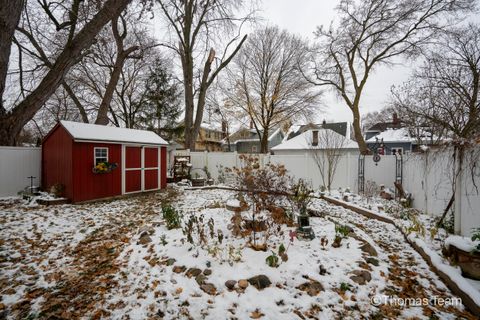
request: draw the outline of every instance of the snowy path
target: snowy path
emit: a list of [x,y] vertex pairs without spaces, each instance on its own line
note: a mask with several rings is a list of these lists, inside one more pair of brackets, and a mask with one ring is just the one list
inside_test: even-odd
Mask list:
[[[415,299],[456,298],[416,251],[405,241],[403,234],[393,225],[373,219],[369,219],[355,212],[328,203],[322,200],[315,200],[311,207],[321,212],[328,212],[328,216],[340,223],[346,223],[353,227],[356,233],[362,235],[364,239],[375,245],[380,263],[388,263],[388,272],[385,276],[385,288],[379,292],[387,297],[407,299],[411,298]],[[422,314],[427,319],[434,315],[443,319],[454,319],[461,317],[476,319],[472,314],[462,310],[463,306],[458,307],[442,305],[432,300],[428,305],[416,306],[401,308],[390,308],[388,304],[382,303],[379,308],[383,315],[394,318],[400,317],[405,318]]]

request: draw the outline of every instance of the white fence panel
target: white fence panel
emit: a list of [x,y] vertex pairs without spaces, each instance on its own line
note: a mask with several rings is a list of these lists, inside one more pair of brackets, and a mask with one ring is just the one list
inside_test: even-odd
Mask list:
[[39,186],[41,183],[41,148],[8,147],[1,146],[0,149],[0,197],[11,196],[15,195],[26,187],[30,185],[30,181],[29,176],[33,176],[37,178],[33,181],[35,186]]
[[[403,162],[403,185],[405,190],[413,195],[413,204],[415,208],[433,215],[441,215],[452,195],[452,152],[430,152],[423,154],[412,154],[404,155]],[[254,155],[260,158],[261,166],[269,162],[283,164],[294,179],[303,179],[311,184],[315,188],[319,188],[324,185],[317,164],[311,155],[307,153],[279,155]],[[472,182],[472,173],[467,170],[462,179],[464,185],[461,200],[457,202],[462,206],[462,221],[461,226],[462,234],[469,234],[472,227],[480,227],[480,215],[478,211],[480,204],[480,197]],[[191,152],[192,174],[201,171],[206,166],[214,179],[217,179],[219,166],[228,167],[241,166],[240,155],[235,152],[226,153],[220,152]],[[395,155],[384,155],[376,165],[371,156],[365,157],[365,181],[372,180],[378,185],[383,185],[393,189],[396,171]],[[358,154],[345,154],[340,157],[331,188],[335,189],[349,187],[353,192],[358,192]],[[480,176],[480,169],[477,165],[477,176]],[[189,154],[184,151],[177,154]]]

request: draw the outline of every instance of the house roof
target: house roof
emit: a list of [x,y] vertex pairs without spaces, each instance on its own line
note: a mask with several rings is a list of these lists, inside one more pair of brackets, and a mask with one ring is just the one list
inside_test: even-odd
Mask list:
[[376,142],[377,138],[379,140],[383,140],[383,142],[410,142],[413,140],[409,132],[406,128],[401,128],[397,129],[387,129],[379,134],[372,137],[365,142]]
[[119,143],[137,143],[144,144],[167,145],[167,142],[155,133],[151,131],[131,129],[100,125],[91,124],[76,122],[62,120],[60,123],[73,138],[74,140],[83,141],[101,141]]
[[[286,150],[301,150],[322,149],[326,149],[320,145],[318,146],[312,146],[312,131],[315,131],[311,129],[304,132],[272,148],[273,151]],[[322,141],[322,135],[332,134],[333,139],[345,139],[343,145],[340,149],[358,149],[358,144],[354,141],[342,135],[331,129],[318,129],[319,135],[319,140]]]
[[284,140],[288,140],[293,138],[297,136],[306,131],[314,129],[330,129],[346,137],[350,137],[350,126],[348,122],[329,122],[331,123],[324,122],[326,123],[313,124],[315,123],[310,123],[303,125],[292,125],[286,135]]
[[[257,133],[255,129],[249,129],[243,128],[234,133],[230,135],[230,140],[233,135],[234,135],[238,133],[239,131],[246,130],[251,133],[254,136],[250,138],[232,139],[230,143],[235,144],[239,142],[243,142],[260,141],[260,140]],[[268,141],[270,141],[278,134],[282,132],[282,128],[278,128],[272,132],[268,138]],[[226,144],[228,143],[226,138],[225,138],[221,140],[222,144]]]

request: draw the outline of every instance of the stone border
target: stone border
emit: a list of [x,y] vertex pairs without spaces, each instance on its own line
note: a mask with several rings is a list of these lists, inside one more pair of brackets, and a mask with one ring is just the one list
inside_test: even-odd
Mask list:
[[420,255],[427,263],[432,271],[439,276],[451,291],[462,299],[462,302],[466,308],[470,310],[474,314],[480,314],[480,307],[469,294],[459,287],[455,281],[446,273],[438,269],[434,264],[431,257],[426,253],[424,249],[408,238],[408,237],[399,226],[395,224],[394,220],[378,214],[373,211],[356,206],[343,201],[326,196],[321,196],[322,199],[335,205],[340,206],[360,214],[368,218],[374,219],[394,225],[399,230],[406,240]]

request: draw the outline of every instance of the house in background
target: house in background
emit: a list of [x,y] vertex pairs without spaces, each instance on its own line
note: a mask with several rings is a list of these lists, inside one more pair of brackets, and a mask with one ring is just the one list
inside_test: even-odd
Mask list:
[[291,139],[309,130],[330,129],[347,138],[352,139],[351,132],[352,134],[351,124],[347,122],[335,122],[327,123],[325,120],[321,123],[317,124],[311,123],[303,125],[292,125],[286,135],[284,141]]
[[400,120],[395,112],[392,116],[392,121],[376,123],[365,131],[365,137],[367,145],[371,150],[379,148],[379,154],[391,155],[397,153],[405,154],[407,153],[421,151],[422,146],[435,144],[438,139],[432,132],[431,128],[427,127],[408,128],[404,122]]
[[369,140],[373,137],[387,130],[394,130],[399,129],[404,127],[404,125],[397,115],[398,114],[394,112],[392,115],[392,120],[390,121],[384,122],[380,122],[376,123],[370,127],[365,130],[365,140]]
[[[195,144],[195,151],[222,151],[222,141],[226,136],[226,125],[224,122],[220,127],[213,123],[202,122]],[[184,149],[184,131],[181,136],[174,137],[173,139],[176,146],[177,146],[176,150],[180,150]]]
[[[222,140],[222,149],[226,152],[231,151],[231,152],[235,151],[239,153],[259,153],[261,149],[261,145],[260,138],[256,130],[257,129],[252,129],[242,128],[229,136],[229,137]],[[284,131],[280,128],[279,128],[272,131],[268,138],[268,150],[270,151],[272,147],[273,147],[281,143],[285,136]]]
[[[341,155],[347,154],[358,155],[359,151],[358,144],[354,141],[346,137],[331,129],[324,129],[309,129],[298,135],[272,148],[272,152],[276,155],[294,155],[303,154],[320,151],[326,149],[334,149],[335,145]],[[329,146],[324,143],[326,141],[332,141],[333,143]]]
[[66,121],[61,121],[47,134],[42,143],[42,188],[48,191],[51,187],[61,185],[63,190],[64,196],[74,202],[78,202],[105,198],[127,194],[155,190],[166,187],[167,153],[167,143],[154,132]]

